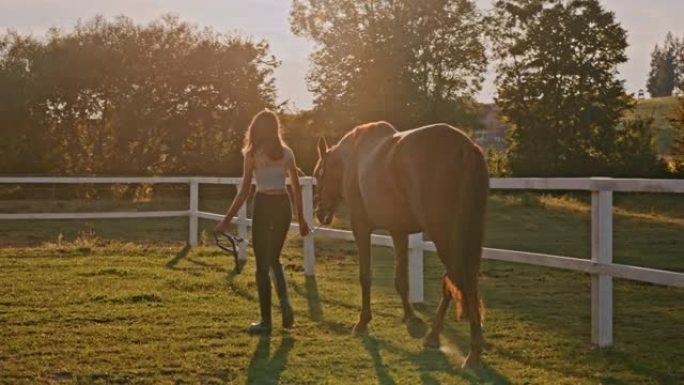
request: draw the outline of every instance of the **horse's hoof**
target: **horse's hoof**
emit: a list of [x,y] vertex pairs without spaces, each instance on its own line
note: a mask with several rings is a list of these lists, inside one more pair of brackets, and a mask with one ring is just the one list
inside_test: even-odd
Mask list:
[[430,333],[424,337],[423,341],[423,345],[425,348],[438,349],[440,348],[440,342],[439,335],[436,333]]
[[353,327],[352,333],[353,335],[358,336],[364,336],[368,335],[368,329],[366,324],[362,324],[358,323]]
[[420,338],[425,336],[427,332],[427,325],[423,320],[418,317],[414,316],[415,317],[408,318],[405,322],[407,330],[410,336],[414,338]]
[[480,369],[482,364],[480,357],[480,354],[475,354],[473,352],[469,353],[464,362],[462,366],[465,369],[474,369],[472,370]]

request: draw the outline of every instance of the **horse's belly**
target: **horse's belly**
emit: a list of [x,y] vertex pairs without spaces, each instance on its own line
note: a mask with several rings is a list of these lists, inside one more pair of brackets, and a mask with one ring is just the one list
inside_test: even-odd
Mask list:
[[419,225],[416,219],[412,214],[410,207],[405,203],[390,195],[379,195],[379,196],[364,200],[364,204],[367,217],[372,227],[378,229],[383,229],[391,231],[410,232],[408,233],[420,231]]

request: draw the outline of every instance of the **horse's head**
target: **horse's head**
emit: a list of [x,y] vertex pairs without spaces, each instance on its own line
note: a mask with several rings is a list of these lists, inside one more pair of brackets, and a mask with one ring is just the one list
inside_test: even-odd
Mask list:
[[314,170],[314,175],[317,185],[316,189],[315,210],[316,216],[319,222],[324,225],[329,225],[332,221],[334,213],[341,199],[342,195],[341,191],[342,183],[343,166],[342,159],[335,153],[334,149],[329,149],[325,139],[321,138],[318,143],[318,150],[319,158]]

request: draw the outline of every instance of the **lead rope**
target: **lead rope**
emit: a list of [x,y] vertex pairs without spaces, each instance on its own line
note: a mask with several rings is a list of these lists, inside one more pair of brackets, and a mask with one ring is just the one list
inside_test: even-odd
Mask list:
[[[250,242],[243,238],[234,235],[227,232],[221,233],[214,233],[215,242],[218,247],[228,253],[233,255],[235,263],[235,272],[240,273],[244,263],[239,260],[238,255],[239,257],[240,244],[244,243],[248,246],[251,246]],[[311,236],[320,229],[319,225],[310,230],[307,236]],[[285,242],[292,241],[293,237],[302,236],[298,233],[293,236],[291,235],[286,237]]]
[[[221,234],[231,238],[237,243],[241,243],[245,242],[249,245],[247,246],[252,246],[251,242],[249,242],[249,240],[227,233],[225,233]],[[297,237],[301,237],[302,236],[298,233],[294,234],[296,235],[288,235],[286,238],[284,243],[285,243]],[[316,232],[321,228],[321,226],[317,226],[312,229],[310,229],[308,236],[312,235]]]

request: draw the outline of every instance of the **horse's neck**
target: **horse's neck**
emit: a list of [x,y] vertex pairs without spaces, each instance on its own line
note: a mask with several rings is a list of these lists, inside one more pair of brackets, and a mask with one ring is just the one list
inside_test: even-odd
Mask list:
[[390,228],[396,215],[393,211],[401,202],[393,172],[389,166],[392,158],[393,148],[397,138],[396,131],[391,127],[376,127],[379,129],[364,132],[353,141],[353,145],[347,144],[344,149],[349,152],[344,159],[346,164],[344,171],[343,196],[349,208],[352,219],[358,226],[366,226],[382,228]]
[[[384,163],[384,159],[380,159],[387,155],[382,149],[384,145],[391,141],[395,133],[397,133],[396,129],[386,122],[377,122],[361,126],[356,128],[345,136],[336,146],[335,150],[336,156],[341,160],[343,179],[347,182],[343,183],[349,188],[358,180],[360,174],[364,173],[363,170],[368,168],[369,164],[373,164]],[[378,179],[386,176],[384,175],[378,175]]]
[[342,167],[342,175],[347,170],[353,167],[353,157],[354,149],[350,142],[340,141],[335,147],[333,153],[338,160],[337,164]]
[[336,151],[343,166],[343,174],[348,183],[357,183],[362,174],[367,176],[372,173],[374,179],[383,179],[388,177],[384,171],[382,165],[386,164],[386,158],[389,154],[388,148],[393,141],[393,132],[386,131],[382,132],[377,131],[370,133],[366,133],[361,137],[350,137],[340,142]]

